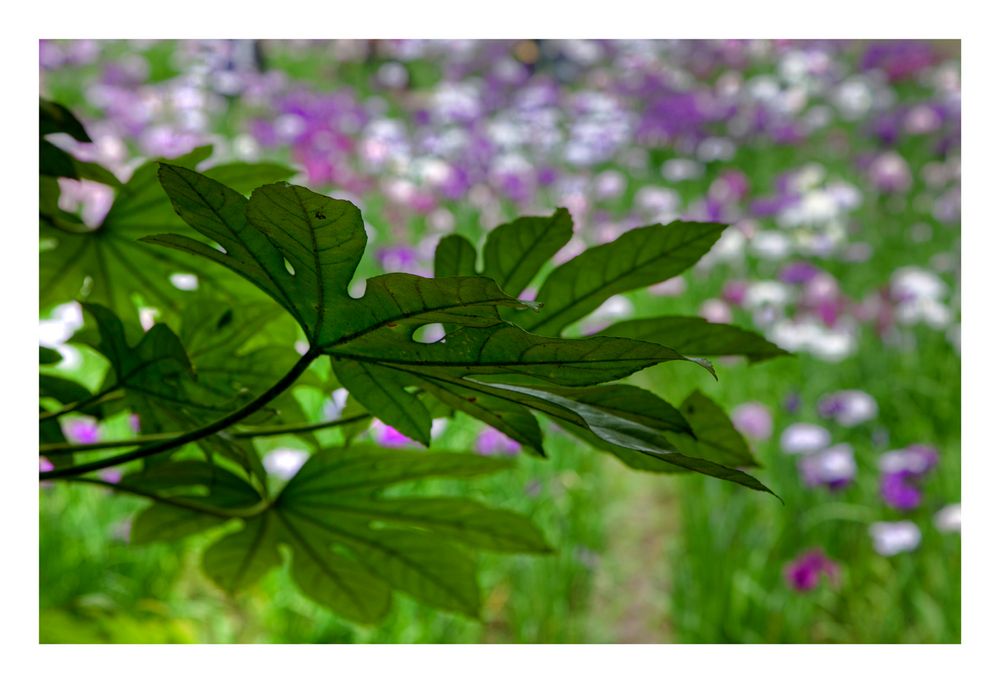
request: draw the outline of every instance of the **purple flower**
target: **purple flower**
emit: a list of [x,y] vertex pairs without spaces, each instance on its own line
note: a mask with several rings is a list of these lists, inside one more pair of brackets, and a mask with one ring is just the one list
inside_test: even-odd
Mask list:
[[922,499],[921,491],[915,485],[916,477],[905,472],[898,471],[896,472],[886,472],[882,474],[880,484],[880,493],[887,504],[891,507],[898,510],[911,510],[918,507]]
[[790,587],[799,592],[807,592],[817,588],[822,577],[826,576],[835,585],[839,578],[839,567],[820,549],[813,549],[802,554],[785,567],[785,578]]
[[763,404],[756,402],[749,402],[735,407],[732,413],[732,420],[736,429],[750,439],[763,440],[771,437],[773,426],[773,420],[769,409]]
[[381,267],[385,270],[391,272],[415,272],[417,265],[417,257],[415,252],[412,248],[405,246],[394,246],[377,249],[376,257]]
[[802,261],[798,261],[789,264],[783,267],[779,275],[779,279],[783,282],[790,284],[803,284],[808,282],[820,272],[819,268],[810,263]]
[[816,487],[823,486],[832,491],[843,489],[852,482],[857,472],[857,467],[853,453],[853,448],[847,444],[838,444],[814,454],[803,456],[798,462],[799,471],[804,483],[809,487]]
[[837,392],[823,396],[820,400],[818,407],[819,414],[825,418],[832,418],[840,425],[849,427],[857,425],[869,420],[876,416],[878,412],[878,407],[873,397],[865,392],[858,390],[849,390]]
[[894,40],[873,44],[866,50],[860,61],[860,68],[864,70],[878,69],[884,72],[891,81],[899,81],[910,77],[937,63],[937,57],[932,46],[926,42],[913,40]]
[[486,427],[478,436],[476,442],[476,451],[483,455],[515,455],[520,449],[520,444],[493,427]]

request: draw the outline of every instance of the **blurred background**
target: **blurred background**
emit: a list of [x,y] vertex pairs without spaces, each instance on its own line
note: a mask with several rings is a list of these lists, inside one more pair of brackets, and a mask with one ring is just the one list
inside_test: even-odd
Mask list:
[[[530,514],[558,550],[551,557],[487,557],[480,565],[486,608],[481,622],[434,611],[399,596],[386,623],[364,629],[339,619],[299,595],[281,571],[236,600],[217,591],[198,571],[199,551],[210,539],[141,547],[129,544],[128,519],[143,503],[62,484],[40,488],[41,642],[742,642],[956,642],[960,641],[960,46],[954,41],[371,41],[81,41],[40,42],[40,92],[78,113],[95,142],[65,146],[126,178],[144,158],[178,155],[204,143],[214,145],[213,160],[276,160],[298,168],[297,182],[359,204],[371,239],[361,275],[391,270],[430,275],[434,246],[445,233],[458,232],[478,243],[491,228],[516,216],[569,208],[578,233],[557,261],[639,226],[680,218],[720,221],[733,225],[695,270],[644,291],[613,298],[585,322],[590,333],[624,317],[685,313],[755,329],[796,355],[755,365],[722,359],[717,384],[686,368],[648,369],[634,380],[677,403],[696,385],[727,408],[765,466],[759,475],[785,502],[712,479],[637,473],[558,432],[547,433],[548,462],[521,455],[504,437],[461,418],[437,425],[437,444],[520,460],[513,473],[448,488]],[[41,311],[40,340],[66,352],[60,372],[87,377],[87,362],[64,343],[81,321],[77,305]],[[113,191],[97,183],[61,179],[63,207],[97,226],[110,206]],[[293,440],[276,444],[264,461],[275,477],[290,476],[305,454]],[[117,426],[69,418],[61,426],[69,439],[84,442],[115,437]],[[378,423],[365,438],[405,446],[405,439]]]

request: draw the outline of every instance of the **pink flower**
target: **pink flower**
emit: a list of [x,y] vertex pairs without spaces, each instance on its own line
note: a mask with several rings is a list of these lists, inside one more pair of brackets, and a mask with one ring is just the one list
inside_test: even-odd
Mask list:
[[487,427],[478,436],[476,442],[476,451],[483,455],[515,455],[520,449],[520,444],[493,427]]
[[764,440],[771,436],[773,428],[773,420],[769,409],[763,404],[756,402],[749,402],[735,407],[732,413],[732,420],[736,429],[746,437],[757,440]]
[[376,441],[379,445],[388,448],[404,448],[417,445],[416,442],[404,435],[394,428],[381,422],[376,420],[373,424],[373,428]]

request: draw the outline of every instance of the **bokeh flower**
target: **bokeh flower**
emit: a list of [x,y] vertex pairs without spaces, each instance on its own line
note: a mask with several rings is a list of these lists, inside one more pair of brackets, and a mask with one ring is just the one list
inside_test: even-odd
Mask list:
[[748,438],[756,440],[765,440],[771,436],[773,428],[773,420],[770,411],[767,406],[759,402],[748,402],[734,407],[731,414],[731,418],[735,428]]
[[804,455],[798,460],[798,468],[803,481],[808,487],[825,487],[832,491],[843,489],[853,481],[857,473],[857,467],[854,457],[853,448],[848,444],[838,444],[817,452]]
[[799,454],[815,452],[829,445],[831,439],[829,431],[821,426],[809,423],[794,423],[786,428],[782,433],[780,440],[780,446],[783,452],[790,454]]
[[817,588],[822,578],[826,577],[830,583],[836,585],[839,579],[840,570],[837,564],[832,560],[820,549],[814,549],[805,552],[786,565],[784,573],[786,581],[792,589],[798,592],[808,592]]
[[914,522],[907,520],[895,522],[879,522],[869,525],[869,533],[872,539],[874,548],[879,555],[890,556],[915,550],[921,542],[921,531]]
[[487,427],[481,431],[477,437],[475,447],[476,451],[483,455],[514,455],[518,453],[520,449],[520,444],[495,428]]
[[846,390],[825,395],[819,400],[818,412],[822,417],[834,419],[838,424],[848,427],[855,426],[872,419],[878,414],[878,408],[874,398],[866,392],[859,390]]

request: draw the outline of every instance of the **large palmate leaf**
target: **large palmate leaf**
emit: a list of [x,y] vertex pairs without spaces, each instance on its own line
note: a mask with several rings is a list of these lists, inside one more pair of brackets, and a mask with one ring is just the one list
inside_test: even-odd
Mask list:
[[744,356],[753,362],[789,354],[786,351],[754,332],[731,325],[709,322],[701,318],[684,316],[663,316],[655,318],[626,320],[615,323],[602,331],[601,335],[620,336],[645,340],[665,345],[687,355],[702,356]]
[[[156,178],[156,161],[151,161],[139,167],[119,190],[112,206],[102,223],[96,229],[89,229],[57,207],[58,188],[53,188],[54,182],[43,187],[41,222],[40,230],[44,245],[40,260],[40,304],[44,306],[80,299],[105,305],[124,318],[133,319],[136,314],[136,297],[166,312],[178,310],[183,293],[171,284],[170,276],[179,273],[194,274],[215,292],[225,292],[237,283],[231,282],[224,288],[218,273],[207,272],[201,261],[163,252],[139,241],[141,237],[165,230],[187,231],[186,225],[173,212],[168,198],[163,195]],[[219,168],[220,174],[237,181],[245,177],[243,184],[287,178],[293,174],[290,169],[271,164],[237,164]],[[173,161],[177,164],[193,166],[210,156],[211,148],[203,147]]]
[[123,489],[145,493],[161,500],[146,508],[135,517],[131,525],[130,537],[133,543],[145,543],[177,540],[227,522],[235,511],[249,508],[261,502],[261,495],[244,480],[225,469],[203,461],[181,460],[163,462],[124,477],[120,484]]
[[545,305],[537,315],[516,314],[508,317],[524,328],[538,334],[558,335],[569,325],[594,311],[611,296],[664,281],[693,266],[715,243],[726,226],[721,224],[675,221],[667,225],[656,225],[630,230],[614,241],[588,250],[553,270],[544,281],[535,299]]
[[[529,553],[547,552],[550,548],[541,534],[525,517],[465,499],[385,496],[383,490],[395,484],[434,477],[466,477],[493,473],[510,467],[511,462],[458,453],[414,452],[355,447],[349,450],[333,449],[314,454],[265,511],[245,519],[240,530],[221,538],[205,551],[203,565],[206,574],[223,589],[235,593],[247,588],[282,562],[278,547],[284,544],[291,553],[291,577],[307,596],[347,618],[368,624],[380,620],[389,609],[392,590],[402,591],[429,605],[477,617],[481,602],[471,550]],[[217,523],[212,514],[184,510],[185,530]],[[162,538],[174,538],[177,532],[163,528]],[[144,514],[154,515],[155,505]],[[214,504],[223,504],[215,493]]]
[[[180,337],[164,324],[156,324],[134,343],[129,340],[139,338],[139,329],[131,330],[109,309],[97,304],[84,304],[84,309],[96,322],[95,335],[87,328],[78,335],[78,340],[91,344],[109,360],[111,366],[102,391],[120,388],[125,390],[124,404],[138,415],[142,431],[148,433],[187,431],[203,426],[234,411],[260,393],[296,362],[298,356],[288,345],[260,346],[244,351],[245,344],[261,330],[274,312],[258,305],[229,308],[212,299],[199,298],[185,310]],[[219,434],[199,442],[199,446],[208,453],[218,453],[263,476],[259,461],[250,443]],[[298,423],[304,419],[292,400],[284,400],[280,409],[269,406],[260,417],[273,419],[280,415]]]
[[[224,251],[176,234],[152,237],[147,240],[205,256],[246,277],[282,305],[302,326],[315,350],[329,355],[339,380],[371,413],[420,443],[429,444],[431,416],[415,388],[492,425],[541,453],[538,426],[523,407],[524,399],[515,393],[481,402],[482,390],[468,380],[483,376],[503,376],[506,381],[541,380],[565,386],[582,386],[616,380],[656,363],[690,359],[663,345],[618,338],[556,339],[533,335],[501,319],[496,308],[527,308],[523,303],[508,295],[490,278],[469,276],[426,278],[397,273],[370,279],[360,300],[350,297],[347,289],[367,242],[360,214],[353,205],[294,186],[275,184],[256,189],[249,199],[189,169],[163,164],[160,179],[180,215],[205,236],[220,244]],[[497,276],[519,289],[564,241],[570,225],[567,212],[558,210],[552,218],[528,220],[498,227],[486,265]],[[545,260],[527,256],[528,267],[518,268],[495,251],[511,241],[546,253]],[[449,334],[432,344],[417,342],[418,328],[431,323],[445,324]],[[468,269],[461,254],[450,268],[458,273]],[[530,235],[527,241],[516,238],[517,233]]]

